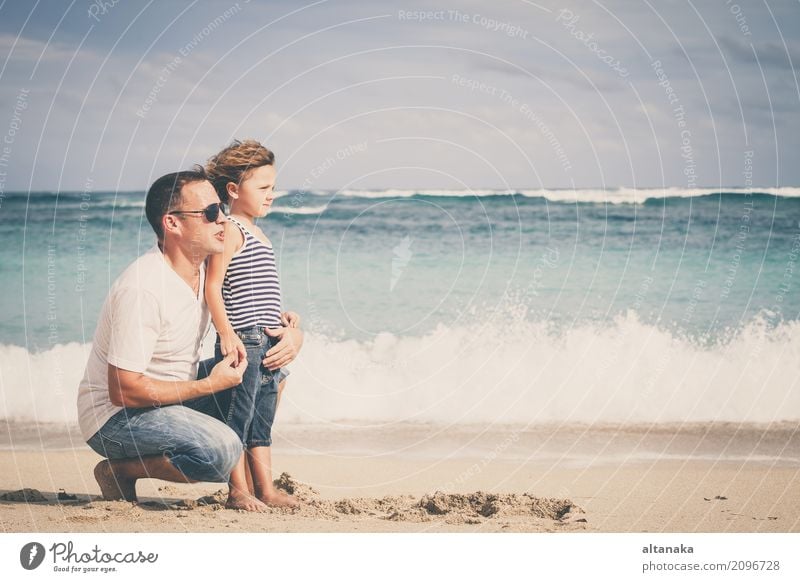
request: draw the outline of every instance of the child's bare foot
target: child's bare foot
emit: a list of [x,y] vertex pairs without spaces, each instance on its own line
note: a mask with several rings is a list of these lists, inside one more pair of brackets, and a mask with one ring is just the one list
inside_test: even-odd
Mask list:
[[267,506],[262,501],[248,493],[244,493],[237,490],[230,490],[228,498],[225,507],[228,509],[236,509],[254,512],[262,512],[267,510]]
[[297,508],[300,504],[296,498],[279,490],[274,490],[263,494],[260,498],[267,505],[275,507],[280,507]]
[[121,500],[135,502],[137,501],[134,479],[126,479],[113,472],[110,460],[105,460],[98,463],[94,469],[94,475],[100,487],[104,499],[110,501],[117,501]]

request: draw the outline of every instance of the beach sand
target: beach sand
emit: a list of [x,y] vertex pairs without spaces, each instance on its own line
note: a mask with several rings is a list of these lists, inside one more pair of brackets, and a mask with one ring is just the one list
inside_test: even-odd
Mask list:
[[[139,504],[102,501],[91,471],[100,458],[87,448],[54,450],[16,449],[0,451],[4,471],[0,477],[0,493],[11,499],[0,500],[0,523],[4,532],[565,532],[800,532],[800,465],[793,458],[753,453],[766,447],[776,452],[796,451],[797,431],[791,428],[746,430],[718,427],[711,431],[695,427],[656,431],[616,430],[582,431],[580,439],[568,439],[570,431],[520,431],[511,448],[528,447],[532,451],[528,459],[482,452],[434,455],[431,443],[397,455],[404,442],[392,439],[394,454],[318,452],[298,454],[305,433],[283,434],[283,446],[276,446],[274,465],[281,486],[299,496],[303,503],[298,511],[276,509],[262,515],[223,509],[212,496],[222,488],[222,484],[177,484],[145,479],[138,484]],[[440,434],[437,445],[470,442],[475,435],[468,432]],[[482,432],[480,442],[508,442],[505,435]],[[671,443],[669,452],[642,455],[644,441],[649,452],[659,451],[658,443]],[[571,457],[552,442],[572,442]],[[29,499],[38,492],[44,501],[19,501],[25,488]],[[341,446],[344,439],[328,438],[329,447]],[[576,444],[590,455],[574,456]],[[57,500],[60,491],[77,499]],[[674,443],[681,443],[680,450],[693,454],[677,454]],[[595,447],[606,439],[603,455]],[[419,435],[411,435],[410,441],[420,444]],[[722,455],[721,450],[741,453]],[[611,454],[608,442],[616,443]]]

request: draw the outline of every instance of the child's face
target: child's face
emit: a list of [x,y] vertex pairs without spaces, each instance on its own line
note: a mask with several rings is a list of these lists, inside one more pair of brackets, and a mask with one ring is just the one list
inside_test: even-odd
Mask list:
[[250,174],[239,186],[237,191],[238,197],[235,202],[235,210],[254,217],[263,217],[268,213],[275,196],[274,189],[276,173],[274,166],[266,165],[254,169]]

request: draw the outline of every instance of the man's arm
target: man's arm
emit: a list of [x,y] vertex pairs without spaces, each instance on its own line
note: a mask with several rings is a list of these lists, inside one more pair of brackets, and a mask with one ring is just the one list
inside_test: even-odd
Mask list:
[[284,327],[276,329],[264,328],[266,333],[271,337],[279,337],[280,339],[275,345],[266,352],[266,356],[261,363],[270,370],[274,370],[290,363],[296,358],[303,344],[304,338],[303,332],[300,328],[288,327]]
[[160,381],[147,376],[143,373],[125,370],[110,364],[108,366],[108,376],[109,396],[112,404],[123,407],[140,408],[180,403],[198,397],[212,394],[240,384],[247,365],[246,358],[239,361],[238,365],[233,366],[234,354],[232,353],[215,365],[208,377],[200,380],[182,381]]

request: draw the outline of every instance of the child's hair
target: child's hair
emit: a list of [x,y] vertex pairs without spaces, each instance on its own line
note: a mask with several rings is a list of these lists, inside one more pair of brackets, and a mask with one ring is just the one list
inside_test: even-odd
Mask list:
[[235,140],[228,146],[207,161],[205,169],[209,179],[216,190],[221,202],[228,204],[229,200],[227,189],[227,184],[232,182],[238,185],[249,176],[251,171],[262,166],[274,164],[274,153],[255,140],[248,139],[243,141]]

